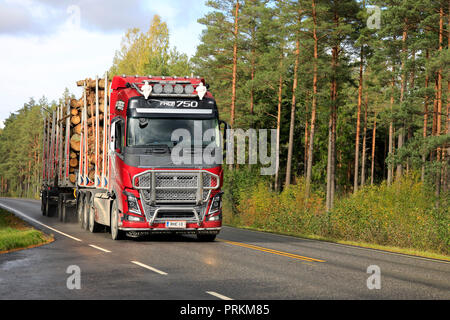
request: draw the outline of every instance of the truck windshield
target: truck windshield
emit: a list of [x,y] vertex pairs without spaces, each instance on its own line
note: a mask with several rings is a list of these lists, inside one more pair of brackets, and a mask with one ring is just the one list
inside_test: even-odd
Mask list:
[[134,118],[130,117],[128,120],[127,133],[127,147],[142,147],[158,145],[165,145],[172,147],[186,138],[190,139],[192,147],[202,146],[205,147],[214,142],[218,148],[220,145],[220,135],[218,119],[204,119],[200,120],[190,119],[157,118],[159,119],[147,118]]

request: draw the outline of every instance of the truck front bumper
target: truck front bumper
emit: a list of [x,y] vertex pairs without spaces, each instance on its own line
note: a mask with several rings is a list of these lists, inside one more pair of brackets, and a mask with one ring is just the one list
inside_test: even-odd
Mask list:
[[127,232],[155,232],[159,233],[163,232],[168,233],[210,233],[217,234],[220,232],[222,225],[222,221],[205,221],[199,225],[196,223],[192,223],[188,222],[186,225],[186,228],[175,229],[166,227],[165,223],[154,223],[151,225],[147,222],[136,222],[122,221],[122,225],[118,229]]

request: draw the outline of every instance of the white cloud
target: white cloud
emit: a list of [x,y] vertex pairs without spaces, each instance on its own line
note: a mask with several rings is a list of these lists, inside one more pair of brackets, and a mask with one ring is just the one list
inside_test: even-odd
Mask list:
[[[111,66],[115,51],[119,49],[121,39],[127,28],[136,27],[147,30],[154,14],[159,14],[169,27],[171,46],[191,56],[195,53],[202,27],[196,20],[207,12],[203,1],[192,1],[175,0],[168,2],[152,0],[143,1],[103,0],[94,2],[85,0],[72,1],[66,0],[0,0],[0,42],[2,46],[0,53],[0,68],[1,72],[0,83],[2,102],[0,106],[0,119],[8,118],[9,113],[17,110],[32,97],[37,101],[44,95],[49,101],[59,99],[66,87],[79,97],[82,91],[76,87],[75,81],[89,77],[101,76]],[[77,26],[72,22],[73,14],[66,10],[72,3],[80,7],[81,25]]]
[[4,119],[13,111],[19,108],[32,97],[37,100],[44,95],[51,101],[60,98],[66,86],[72,92],[79,95],[80,90],[76,86],[75,81],[89,77],[101,76],[111,65],[115,50],[119,47],[122,35],[120,33],[114,34],[105,34],[98,32],[91,32],[81,29],[75,30],[66,26],[53,35],[44,37],[34,36],[29,36],[25,38],[20,38],[9,36],[0,37],[3,48],[9,49],[0,51],[0,70],[2,70],[2,77],[0,77],[0,86],[4,92],[2,100],[3,106],[0,111],[0,119]]

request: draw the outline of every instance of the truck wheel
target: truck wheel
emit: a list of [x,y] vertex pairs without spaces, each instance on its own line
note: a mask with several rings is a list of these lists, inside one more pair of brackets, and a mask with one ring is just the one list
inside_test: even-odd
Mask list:
[[78,223],[81,229],[82,227],[83,229],[83,225],[84,207],[84,195],[83,193],[79,193],[77,199],[77,211]]
[[89,209],[88,207],[89,215],[89,230],[91,233],[95,233],[98,232],[99,228],[99,224],[95,221],[95,210],[93,200],[95,198],[91,197],[91,201],[89,201]]
[[123,231],[119,230],[118,221],[119,217],[119,214],[116,200],[114,200],[112,205],[111,214],[111,224],[110,222],[111,230],[111,236],[112,240],[121,240],[125,237]]
[[206,242],[213,242],[216,238],[217,235],[215,234],[197,234],[197,238],[199,241]]
[[46,205],[47,199],[47,194],[44,190],[44,192],[42,192],[41,201],[41,212],[43,216],[46,216],[47,214],[47,203]]
[[61,220],[64,223],[68,222],[67,221],[67,205],[65,200],[65,196],[64,198],[62,207]]
[[86,230],[89,230],[89,220],[90,202],[89,204],[90,199],[89,194],[86,194],[84,198],[83,211],[83,224],[82,228]]
[[57,212],[58,220],[61,221],[62,221],[62,212],[64,204],[65,197],[64,194],[59,194],[58,197]]
[[55,205],[51,205],[50,203],[50,199],[48,198],[47,197],[46,204],[46,216],[51,217],[53,217],[55,214],[55,212],[57,208],[55,208]]

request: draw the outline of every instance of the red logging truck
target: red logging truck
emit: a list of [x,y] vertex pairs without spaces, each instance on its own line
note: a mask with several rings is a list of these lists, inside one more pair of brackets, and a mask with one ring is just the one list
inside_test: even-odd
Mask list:
[[[126,235],[135,236],[150,233],[172,233],[195,234],[200,240],[213,241],[221,229],[222,221],[222,194],[221,189],[223,181],[222,158],[223,139],[220,133],[220,126],[227,123],[220,121],[216,103],[203,78],[195,77],[115,76],[110,83],[106,74],[103,79],[89,80],[78,82],[84,89],[78,110],[69,101],[61,106],[44,120],[43,181],[41,193],[43,215],[56,215],[64,222],[70,217],[69,212],[74,212],[81,227],[92,232],[97,232],[100,226],[109,227],[112,239],[117,241]],[[204,151],[213,149],[211,158],[204,156]],[[74,114],[80,119],[73,124]],[[208,142],[203,139],[209,131]],[[182,133],[174,137],[174,132]]]

